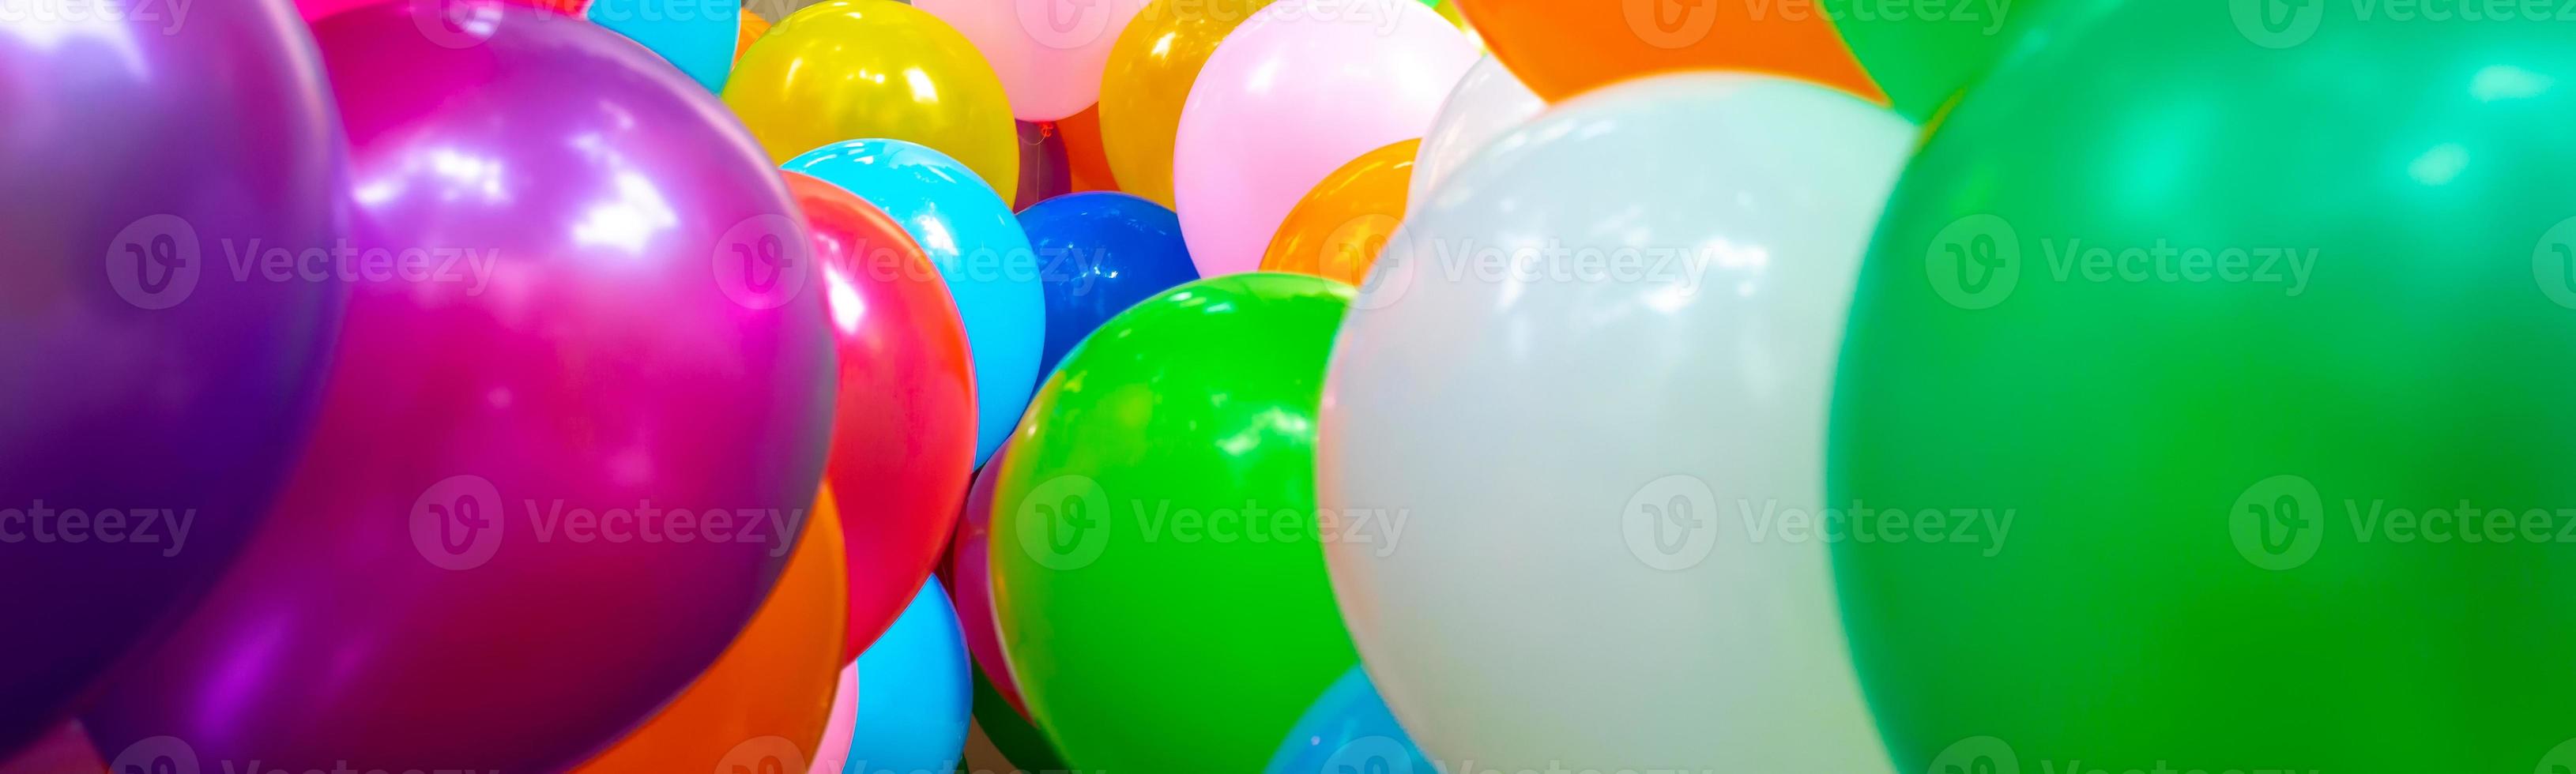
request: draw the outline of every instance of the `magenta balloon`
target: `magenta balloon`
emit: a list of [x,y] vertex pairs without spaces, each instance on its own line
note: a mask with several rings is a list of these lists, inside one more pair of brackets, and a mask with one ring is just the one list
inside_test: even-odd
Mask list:
[[797,287],[810,256],[785,188],[764,155],[710,94],[616,33],[485,0],[422,0],[348,10],[314,27],[346,119],[363,251],[387,250],[392,264],[358,256],[349,311],[312,443],[262,534],[196,613],[111,689],[86,719],[102,750],[119,757],[173,736],[198,759],[275,769],[556,771],[581,761],[641,721],[711,663],[762,601],[796,539],[823,472],[836,369],[820,292]]
[[204,0],[178,25],[167,3],[143,0],[9,2],[0,30],[0,591],[0,760],[66,715],[116,660],[211,585],[262,519],[305,434],[344,292],[326,284],[264,281],[231,274],[226,251],[249,245],[329,246],[346,224],[336,198],[346,175],[317,55],[292,6],[280,0]]
[[989,555],[993,498],[999,471],[1011,445],[1006,441],[977,473],[970,487],[953,541],[947,571],[939,576],[948,587],[961,624],[971,658],[995,689],[1024,719],[1027,715],[1025,704],[1002,651],[993,612]]

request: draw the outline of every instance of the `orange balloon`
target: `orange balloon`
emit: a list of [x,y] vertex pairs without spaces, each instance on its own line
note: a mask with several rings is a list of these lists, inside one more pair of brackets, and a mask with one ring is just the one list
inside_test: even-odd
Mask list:
[[741,13],[738,29],[736,61],[757,40],[771,28],[770,22],[746,7]]
[[1175,203],[1173,168],[1178,124],[1183,105],[1201,69],[1227,33],[1274,0],[1154,0],[1131,21],[1113,45],[1105,70],[1097,111],[1107,160],[1126,192],[1172,207]]
[[1552,102],[1617,81],[1664,72],[1698,69],[1750,70],[1785,75],[1839,88],[1883,104],[1888,100],[1857,61],[1818,2],[1736,2],[1728,0],[1459,0],[1463,12],[1496,57],[1538,95]]
[[1099,108],[1097,104],[1081,112],[1054,123],[1064,142],[1070,175],[1070,192],[1103,191],[1120,191],[1107,159],[1100,132]]
[[1265,252],[1258,270],[1309,274],[1357,286],[1361,284],[1381,249],[1393,234],[1406,211],[1410,179],[1421,141],[1413,138],[1369,152],[1330,173],[1293,208]]
[[707,671],[645,724],[575,771],[596,774],[615,772],[805,772],[818,751],[837,685],[848,614],[841,518],[829,491],[820,494],[794,552],[766,603]]

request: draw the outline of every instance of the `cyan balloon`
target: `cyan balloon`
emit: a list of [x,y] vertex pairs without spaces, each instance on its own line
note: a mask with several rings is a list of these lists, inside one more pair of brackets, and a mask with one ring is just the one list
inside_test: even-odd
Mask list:
[[[1034,391],[1048,308],[1040,287],[1038,266],[1028,238],[1005,200],[964,164],[932,148],[903,140],[867,139],[839,142],[800,155],[782,166],[836,184],[886,211],[917,241],[942,275],[963,319],[974,361],[978,422],[976,464],[980,466],[1009,434]],[[902,271],[902,264],[888,261],[858,271]]]
[[895,624],[864,651],[857,661],[858,703],[846,765],[849,772],[912,774],[916,772],[951,772],[960,758],[971,720],[972,669],[957,615],[940,582],[935,577],[926,583]]
[[1056,197],[1037,203],[1018,215],[1037,257],[1047,314],[1045,338],[1037,373],[1041,381],[1077,343],[1112,316],[1167,289],[1198,279],[1181,234],[1176,214],[1156,203],[1124,192],[1091,192]]
[[1435,774],[1438,770],[1425,758],[1389,711],[1363,668],[1356,665],[1327,689],[1295,724],[1265,769],[1265,774],[1341,774],[1346,771],[1373,774]]
[[735,56],[743,10],[735,0],[594,0],[584,14],[587,19],[633,40],[656,53],[711,92],[720,93],[727,82]]

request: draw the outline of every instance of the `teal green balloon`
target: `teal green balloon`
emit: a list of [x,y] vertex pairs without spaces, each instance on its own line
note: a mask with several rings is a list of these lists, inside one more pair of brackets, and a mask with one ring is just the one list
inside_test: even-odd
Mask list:
[[2053,17],[2049,39],[1989,75],[1928,138],[1893,195],[1861,277],[1833,400],[1828,487],[1851,524],[1835,546],[1836,577],[1865,690],[1902,771],[2089,771],[2560,772],[2576,762],[2576,434],[2576,27],[2531,4],[2533,16],[2443,21],[2341,2],[2142,0],[2089,4],[2087,18]]
[[1029,712],[1063,761],[1078,770],[1146,774],[1259,771],[1311,702],[1358,660],[1328,580],[1315,501],[1314,432],[1327,356],[1354,290],[1321,277],[1267,273],[1230,275],[1183,284],[1115,316],[1073,349],[1031,403],[996,484],[991,557],[997,628]]
[[[2099,0],[1822,0],[1822,5],[1863,68],[1887,95],[1894,109],[1919,123],[1931,119],[1951,98],[1997,63],[2024,32],[2034,28],[2043,9]],[[2175,0],[2179,2],[2213,2],[2209,0]]]

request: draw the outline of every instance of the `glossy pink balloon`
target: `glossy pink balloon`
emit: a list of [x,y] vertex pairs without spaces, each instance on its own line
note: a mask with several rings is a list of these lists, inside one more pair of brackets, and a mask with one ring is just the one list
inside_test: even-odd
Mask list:
[[913,5],[938,17],[965,34],[1000,77],[1017,120],[1034,122],[1055,121],[1078,113],[1098,101],[1104,71],[1112,46],[1130,21],[1146,6],[1148,0],[912,0]]
[[810,259],[793,204],[765,156],[711,94],[614,32],[487,0],[421,0],[353,9],[314,28],[349,135],[359,254],[342,263],[352,296],[313,440],[266,527],[196,613],[113,685],[86,721],[102,750],[170,736],[201,761],[258,762],[262,769],[559,771],[601,749],[687,685],[735,636],[776,579],[819,487],[831,422],[835,361],[820,294],[795,287]]
[[1260,10],[1225,38],[1203,67],[1184,105],[1176,139],[1174,175],[1176,203],[1188,249],[1203,278],[1254,270],[1273,236],[1294,206],[1332,171],[1376,148],[1425,135],[1445,95],[1478,58],[1475,45],[1439,14],[1416,2],[1356,3],[1349,0],[1281,0]]
[[994,490],[1002,460],[1007,456],[1011,445],[1006,441],[974,478],[963,508],[945,571],[937,576],[947,585],[972,659],[998,693],[1023,717],[1027,716],[1026,707],[1002,650],[993,611],[989,552]]

